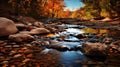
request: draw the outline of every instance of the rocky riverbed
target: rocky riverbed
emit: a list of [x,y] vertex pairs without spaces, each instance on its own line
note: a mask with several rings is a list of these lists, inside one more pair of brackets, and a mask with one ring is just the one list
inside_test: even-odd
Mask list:
[[11,18],[12,20],[6,18],[0,17],[0,32],[1,30],[0,37],[0,66],[7,67],[34,67],[32,66],[39,67],[92,67],[97,67],[95,66],[102,67],[110,67],[108,66],[115,67],[119,67],[120,61],[119,63],[120,55],[120,44],[119,46],[120,40],[120,33],[119,35],[120,30],[119,25],[120,21],[116,20],[107,22],[100,22],[82,21],[76,21],[72,22],[64,21],[57,21],[53,23],[49,21],[50,22],[41,22],[29,17],[25,17],[21,16],[19,17],[15,17]]

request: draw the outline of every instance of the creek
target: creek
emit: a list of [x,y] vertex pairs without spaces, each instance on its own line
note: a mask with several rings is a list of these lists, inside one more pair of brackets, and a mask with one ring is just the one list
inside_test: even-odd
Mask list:
[[[57,61],[55,63],[59,65],[58,67],[109,67],[107,66],[115,67],[110,65],[109,65],[102,61],[100,61],[94,60],[90,58],[85,56],[81,51],[81,47],[83,44],[84,43],[88,41],[93,42],[98,42],[98,41],[102,43],[102,39],[100,39],[99,39],[95,36],[101,36],[101,38],[104,37],[102,35],[110,36],[115,38],[116,40],[119,35],[119,32],[117,31],[112,31],[104,29],[94,29],[86,27],[87,26],[74,25],[62,24],[64,25],[59,25],[59,26],[64,28],[64,31],[54,34],[50,33],[52,34],[45,35],[46,37],[50,39],[50,45],[48,45],[47,44],[46,49],[45,49],[41,52],[40,53],[42,56],[44,53],[44,56],[48,57],[50,56],[46,54],[49,54],[54,58],[56,59],[52,59]],[[47,61],[46,61],[46,63],[51,63]],[[79,35],[81,36],[78,36]],[[53,46],[50,46],[51,45]]]

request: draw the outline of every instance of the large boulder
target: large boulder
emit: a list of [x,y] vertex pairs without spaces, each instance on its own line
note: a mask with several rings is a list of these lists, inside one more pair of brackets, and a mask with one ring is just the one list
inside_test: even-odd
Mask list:
[[33,29],[29,32],[32,34],[46,34],[51,32],[47,29],[45,28],[35,28],[37,29]]
[[82,51],[85,55],[97,60],[105,60],[107,55],[106,51],[107,45],[99,43],[90,43],[89,42],[85,43],[82,47]]
[[17,34],[11,35],[9,36],[9,40],[17,42],[18,42],[31,41],[35,40],[34,39],[34,37],[28,34],[25,34],[19,33]]
[[18,30],[15,25],[13,21],[9,19],[2,17],[0,17],[0,36],[5,36],[16,33]]

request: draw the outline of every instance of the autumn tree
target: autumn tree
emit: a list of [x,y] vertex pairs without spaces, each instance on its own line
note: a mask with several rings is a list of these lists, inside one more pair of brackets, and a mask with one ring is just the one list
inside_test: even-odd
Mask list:
[[73,10],[71,16],[69,17],[74,18],[80,19],[81,15],[80,10],[78,9],[74,11]]
[[69,18],[71,13],[71,11],[69,10],[64,10],[66,11],[62,11],[60,15],[59,14],[60,18]]
[[21,15],[27,14],[30,10],[30,6],[31,0],[9,0],[9,3],[13,5],[12,6],[14,10],[16,15],[23,14]]
[[88,18],[102,17],[109,17],[120,16],[120,9],[119,11],[120,4],[120,0],[81,0],[81,3],[82,1],[85,5],[85,6],[81,8],[82,12],[83,10],[85,15],[84,16]]
[[43,15],[47,15],[48,16],[51,18],[60,17],[61,12],[62,13],[64,5],[63,0],[46,0],[46,3],[44,4]]
[[12,4],[12,5],[14,9],[18,16],[18,14],[22,15],[20,14],[25,15],[33,15],[46,16],[51,18],[60,17],[59,15],[61,14],[63,10],[64,4],[63,0],[9,0],[9,3]]

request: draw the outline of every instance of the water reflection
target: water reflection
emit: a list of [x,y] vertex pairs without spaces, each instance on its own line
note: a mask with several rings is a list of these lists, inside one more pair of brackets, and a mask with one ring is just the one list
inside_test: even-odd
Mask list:
[[[85,62],[86,57],[79,51],[65,51],[67,52],[62,52],[60,53],[61,59],[61,63],[65,65],[65,67],[77,67],[80,66],[78,67],[82,66],[82,63]],[[84,59],[83,60],[83,58],[84,58]],[[87,60],[86,59],[86,61],[87,61]]]
[[[47,60],[48,58],[52,60],[52,63],[53,61],[57,61],[57,62],[55,62],[56,64],[60,64],[60,66],[57,67],[82,67],[83,64],[87,63],[88,60],[88,58],[86,57],[80,51],[66,51],[66,52],[59,52],[60,51],[54,50],[54,49],[46,49],[41,52],[41,54],[46,55],[44,57],[47,57]],[[51,62],[45,61],[49,63],[51,63]],[[56,59],[54,59],[55,57]],[[44,58],[43,58],[44,61]],[[51,56],[53,56],[51,57]],[[52,58],[52,57],[54,57]],[[51,58],[50,57],[51,57]],[[42,59],[42,58],[41,59]],[[52,59],[53,59],[53,60]],[[54,65],[53,65],[54,66]]]
[[102,34],[110,32],[108,31],[110,30],[102,29],[96,29],[88,28],[84,28],[81,30],[85,32],[83,33],[91,33]]
[[73,62],[78,59],[81,59],[86,56],[82,56],[84,55],[79,51],[67,51],[65,52],[61,52],[60,55],[62,59],[60,60],[64,63],[65,62]]
[[77,28],[67,28],[69,29],[65,29],[65,31],[61,32],[58,34],[49,34],[46,36],[51,37],[63,35],[72,35],[70,34],[74,35],[86,33],[88,33],[93,34],[91,33],[98,34],[109,34],[113,35],[117,34],[118,36],[119,31],[117,32],[118,31],[113,31],[115,32],[105,29],[100,29],[86,28],[81,29]]

